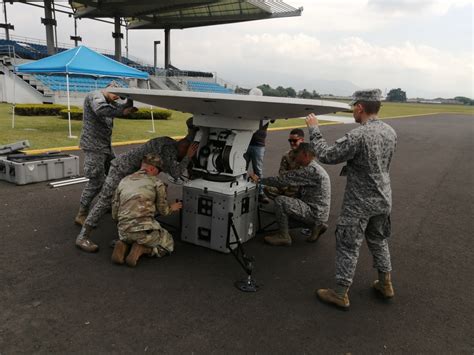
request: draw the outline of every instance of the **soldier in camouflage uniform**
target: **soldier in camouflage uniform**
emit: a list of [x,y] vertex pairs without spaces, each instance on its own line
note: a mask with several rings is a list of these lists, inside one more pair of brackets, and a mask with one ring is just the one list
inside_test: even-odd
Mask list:
[[323,138],[318,126],[318,121],[314,114],[309,115],[306,120],[309,129],[311,142],[321,162],[328,164],[346,163],[341,172],[341,176],[347,176],[347,181],[343,204],[336,231],[336,289],[318,289],[317,294],[322,301],[347,309],[349,305],[348,290],[352,283],[358,259],[360,246],[365,238],[374,260],[374,266],[378,271],[378,277],[373,286],[377,292],[387,299],[394,296],[390,273],[392,269],[388,244],[391,229],[390,218],[392,202],[389,172],[390,163],[396,147],[397,139],[396,132],[387,124],[377,119],[380,104],[381,90],[375,89],[354,92],[352,104],[355,121],[361,125],[337,140],[333,146],[329,146]]
[[92,229],[96,227],[100,219],[110,208],[114,192],[121,180],[139,169],[144,156],[151,153],[159,155],[161,160],[161,170],[176,179],[180,177],[186,169],[191,159],[197,151],[198,145],[194,143],[191,144],[191,140],[185,139],[178,142],[169,137],[157,137],[138,147],[134,148],[112,160],[110,169],[100,193],[98,200],[88,215],[80,232],[76,240],[76,246],[85,251],[90,252],[94,252],[98,251],[98,246],[90,240]]
[[[155,217],[157,211],[161,216],[166,216],[182,208],[182,202],[177,202],[169,205],[167,201],[166,185],[157,178],[161,168],[161,158],[155,154],[147,154],[143,160],[140,170],[123,178],[115,192],[112,204],[112,217],[119,222],[117,226],[120,240],[115,245],[111,260],[117,264],[125,264],[134,267],[137,263],[138,259],[143,255],[157,256],[159,257],[170,254],[174,249],[174,243],[171,234],[159,224]],[[125,259],[130,244],[131,250]]]
[[[290,132],[288,141],[291,149],[284,154],[281,160],[279,169],[278,173],[280,176],[286,173],[286,172],[300,168],[299,164],[297,164],[295,151],[302,142],[304,142],[304,130],[296,128]],[[265,186],[264,191],[267,196],[272,199],[279,195],[282,195],[290,197],[294,197],[299,189],[296,187],[287,186],[279,188],[270,186]]]
[[260,179],[255,174],[250,177],[255,181],[268,186],[281,187],[289,186],[298,188],[297,197],[279,196],[275,197],[275,209],[276,219],[279,226],[279,232],[275,235],[263,237],[266,243],[277,246],[290,246],[292,241],[289,231],[289,217],[293,218],[308,225],[313,226],[311,235],[307,239],[308,242],[315,242],[327,229],[327,222],[329,217],[331,193],[330,180],[329,176],[325,170],[314,160],[315,154],[309,143],[301,143],[295,151],[296,157],[296,161],[302,168],[290,171],[280,176],[270,177]]
[[116,103],[118,96],[107,91],[108,88],[116,87],[120,85],[113,80],[105,90],[89,93],[84,100],[83,113],[83,126],[80,141],[80,147],[84,153],[84,174],[89,180],[83,190],[80,200],[80,206],[79,211],[75,219],[76,224],[83,225],[88,213],[93,200],[97,196],[101,189],[109,169],[110,163],[115,156],[111,146],[111,139],[113,127],[114,117],[127,115],[135,110],[133,106],[133,101],[129,100],[123,104]]

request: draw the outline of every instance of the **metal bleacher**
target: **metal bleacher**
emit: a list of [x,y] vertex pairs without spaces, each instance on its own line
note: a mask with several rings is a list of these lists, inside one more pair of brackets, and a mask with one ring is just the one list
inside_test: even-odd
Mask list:
[[[69,78],[69,90],[75,92],[88,92],[104,88],[113,80],[117,81],[124,87],[128,87],[127,83],[123,79],[104,77],[98,78],[83,76],[78,76],[70,75]],[[67,80],[65,75],[49,75],[37,74],[33,76],[51,90],[54,91],[67,91]]]
[[187,83],[190,91],[201,92],[223,93],[226,94],[233,93],[233,90],[225,87],[216,83],[210,82],[198,81],[194,81],[188,80]]
[[[233,93],[232,84],[222,81],[218,82],[218,79],[215,73],[198,71],[181,70],[171,65],[168,69],[159,68],[155,68],[142,62],[138,59],[122,56],[120,61],[124,64],[145,72],[150,74],[152,83],[155,82],[154,88],[169,90],[188,90],[198,92],[227,93]],[[0,38],[0,48],[3,48],[2,56],[15,57],[30,60],[38,60],[49,56],[47,46],[42,41],[31,38],[21,37],[15,37],[8,40],[4,38]],[[53,74],[49,75],[41,74],[18,74],[18,76],[42,94],[67,90],[66,76],[63,74]],[[84,93],[99,89],[105,88],[111,80],[116,80],[121,81],[124,87],[128,87],[125,81],[111,78],[98,78],[83,76],[69,75],[69,88],[71,92]],[[100,53],[114,60],[115,56],[105,50],[95,49]],[[70,45],[66,44],[60,44],[56,51],[61,52],[69,49]],[[13,70],[12,61],[9,68]]]

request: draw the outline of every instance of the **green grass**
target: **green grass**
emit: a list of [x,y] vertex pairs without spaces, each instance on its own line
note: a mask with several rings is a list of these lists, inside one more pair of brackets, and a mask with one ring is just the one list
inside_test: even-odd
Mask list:
[[[453,113],[473,115],[474,113],[474,106],[456,105],[427,104],[411,103],[401,103],[383,102],[381,109],[379,113],[379,117],[384,118],[401,116],[420,115],[432,113]],[[351,116],[351,113],[343,114]]]
[[[68,139],[68,121],[54,116],[16,116],[14,129],[11,128],[11,104],[0,104],[0,145],[27,139],[31,145],[30,149],[38,149],[69,146],[78,146],[79,138]],[[173,136],[184,135],[186,131],[185,120],[192,115],[173,111],[173,114],[169,120],[155,120],[155,127],[156,133],[151,133],[151,120],[132,120],[116,119],[113,136],[113,142],[119,142],[139,140],[144,140],[163,135]],[[424,104],[392,103],[384,103],[380,113],[380,117],[388,117],[434,113],[442,113],[447,112],[474,115],[474,106]],[[290,119],[288,120],[278,120],[270,127],[287,127],[304,125],[304,121],[300,119]],[[82,126],[82,121],[72,121],[72,134],[79,137]]]

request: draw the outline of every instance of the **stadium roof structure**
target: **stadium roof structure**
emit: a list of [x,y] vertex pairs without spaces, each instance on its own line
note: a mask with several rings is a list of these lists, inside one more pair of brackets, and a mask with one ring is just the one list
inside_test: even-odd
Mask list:
[[279,0],[157,0],[153,1],[143,0],[77,0],[71,2],[71,6],[75,11],[75,16],[79,18],[120,17],[125,18],[129,29],[180,29],[240,22],[295,16],[300,16],[303,8],[295,8]]

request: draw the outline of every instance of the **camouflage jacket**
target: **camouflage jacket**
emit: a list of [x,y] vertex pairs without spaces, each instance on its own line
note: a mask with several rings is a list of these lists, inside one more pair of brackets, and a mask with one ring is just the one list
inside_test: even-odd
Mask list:
[[280,175],[281,175],[291,170],[295,170],[299,168],[300,166],[296,163],[295,159],[296,157],[294,153],[294,150],[289,150],[282,158],[280,163],[279,174]]
[[297,198],[309,205],[315,216],[322,221],[327,221],[329,217],[331,194],[330,178],[326,171],[314,159],[308,166],[287,172],[280,176],[263,178],[259,181],[265,185],[272,186],[280,188],[289,186],[294,187],[298,187],[298,191]]
[[160,156],[162,163],[161,170],[176,178],[180,177],[186,169],[190,161],[190,160],[186,155],[179,163],[177,159],[178,152],[177,147],[177,142],[173,139],[169,137],[158,137],[148,141],[146,143],[120,155],[111,162],[114,167],[119,170],[122,175],[127,175],[131,174],[139,169],[144,156],[150,153],[158,154]]
[[119,185],[115,192],[112,205],[112,217],[118,221],[118,226],[119,232],[132,232],[161,229],[160,224],[154,219],[157,212],[161,215],[165,216],[171,213],[167,200],[166,185],[154,176],[150,176],[143,170],[139,170],[121,180]]
[[343,162],[348,162],[341,172],[341,176],[347,176],[347,182],[341,214],[340,218],[363,217],[369,217],[380,214],[387,214],[391,212],[392,201],[389,170],[390,164],[397,144],[397,135],[393,128],[378,119],[372,119],[364,124],[350,131],[343,137],[337,140],[333,146],[329,146],[322,136],[318,127],[309,127],[310,141],[320,161],[327,164],[337,164]]
[[125,107],[124,105],[113,102],[108,103],[101,91],[94,91],[96,92],[89,93],[84,100],[83,111],[83,126],[80,141],[80,147],[85,150],[110,152],[111,148],[111,141],[114,117],[122,115]]

